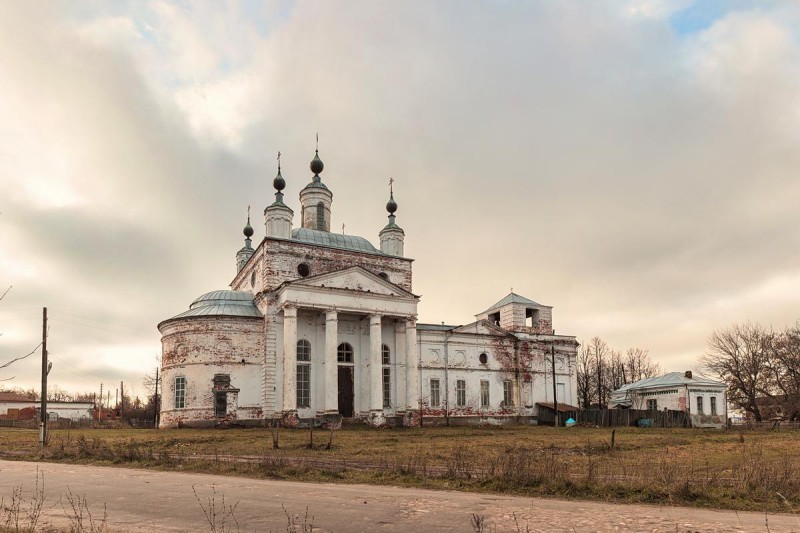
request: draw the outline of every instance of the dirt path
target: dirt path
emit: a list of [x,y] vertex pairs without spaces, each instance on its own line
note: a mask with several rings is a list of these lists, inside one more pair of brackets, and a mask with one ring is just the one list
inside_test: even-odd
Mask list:
[[488,531],[502,532],[519,530],[584,532],[603,531],[657,531],[680,532],[710,531],[773,532],[800,531],[800,517],[686,508],[611,504],[451,492],[364,485],[323,484],[251,479],[199,474],[149,471],[132,469],[30,462],[0,461],[0,496],[8,503],[13,488],[22,484],[27,498],[34,484],[37,466],[44,475],[46,502],[46,521],[56,525],[69,525],[64,508],[70,506],[62,496],[68,492],[85,495],[94,516],[102,516],[103,503],[107,505],[109,526],[116,531],[210,531],[209,524],[193,494],[192,485],[206,505],[214,484],[218,508],[223,494],[227,504],[238,503],[234,514],[241,531],[287,531],[287,519],[281,506],[294,514],[302,514],[307,506],[313,518],[314,531],[412,531],[419,533],[430,531],[472,532],[470,519],[473,513],[486,517]]

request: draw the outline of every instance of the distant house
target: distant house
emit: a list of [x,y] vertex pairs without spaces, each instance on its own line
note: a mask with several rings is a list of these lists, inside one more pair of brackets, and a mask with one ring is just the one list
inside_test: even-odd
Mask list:
[[[7,419],[29,420],[37,417],[40,405],[38,400],[27,395],[8,392],[0,392],[0,418]],[[47,405],[48,416],[50,420],[65,418],[76,420],[92,417],[94,402],[65,402],[49,401]]]
[[727,386],[723,383],[703,378],[693,378],[691,370],[684,373],[674,372],[624,385],[611,393],[609,407],[654,410],[677,410],[689,413],[693,427],[724,428],[727,418]]

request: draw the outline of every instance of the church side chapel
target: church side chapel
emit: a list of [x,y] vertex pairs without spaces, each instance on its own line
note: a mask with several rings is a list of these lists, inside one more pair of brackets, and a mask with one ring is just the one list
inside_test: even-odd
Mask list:
[[330,232],[333,194],[321,178],[324,166],[317,150],[310,164],[312,179],[300,192],[300,227],[294,227],[294,210],[283,201],[286,182],[281,173],[279,154],[277,175],[273,181],[275,201],[264,210],[265,236],[254,250],[249,212],[244,232],[244,246],[236,255],[236,273],[228,290],[216,290],[197,297],[188,310],[161,322],[163,387],[160,428],[188,426],[255,425],[278,422],[289,427],[308,423],[311,419],[359,421],[374,426],[404,426],[470,423],[535,423],[540,409],[552,409],[555,394],[558,404],[576,404],[576,357],[578,344],[573,336],[554,335],[552,308],[511,292],[465,325],[417,324],[417,309],[421,299],[412,290],[412,259],[404,256],[405,231],[396,222],[397,206],[390,181],[387,224],[378,233],[379,249],[365,238]]

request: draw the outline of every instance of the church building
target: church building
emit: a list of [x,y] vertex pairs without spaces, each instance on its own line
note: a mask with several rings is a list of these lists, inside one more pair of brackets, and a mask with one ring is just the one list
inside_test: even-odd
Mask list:
[[228,290],[216,290],[198,297],[187,310],[158,324],[162,337],[162,380],[161,427],[276,424],[294,426],[317,420],[353,419],[375,426],[475,423],[536,423],[539,403],[576,404],[576,339],[554,333],[551,307],[510,292],[466,325],[417,324],[418,297],[412,289],[412,260],[404,255],[405,232],[396,222],[398,206],[390,189],[388,224],[378,232],[379,249],[365,238],[330,232],[333,194],[322,180],[323,164],[317,152],[310,165],[313,178],[300,192],[300,226],[294,227],[294,210],[283,202],[286,183],[279,168],[274,181],[275,201],[265,209],[265,235],[256,248],[251,245],[254,232],[248,215],[243,248],[236,253],[236,273]]

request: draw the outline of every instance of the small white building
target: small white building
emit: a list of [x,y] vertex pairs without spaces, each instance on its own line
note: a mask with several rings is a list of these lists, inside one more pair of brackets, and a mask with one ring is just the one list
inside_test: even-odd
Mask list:
[[612,392],[609,404],[610,408],[626,408],[648,410],[662,410],[666,409],[688,412],[693,427],[707,427],[720,428],[725,427],[727,416],[727,386],[723,383],[703,378],[694,378],[691,371],[684,372],[673,372],[657,377],[644,379],[633,383],[627,384]]
[[253,230],[249,218],[244,230],[245,245],[236,255],[237,272],[230,283],[231,290],[212,291],[196,299],[186,311],[161,322],[163,387],[160,427],[261,423],[267,418],[291,426],[313,418],[356,418],[372,425],[418,425],[421,418],[458,423],[522,420],[535,422],[537,402],[551,402],[555,389],[559,403],[576,403],[576,338],[553,333],[552,309],[512,292],[463,327],[416,323],[420,297],[412,292],[412,259],[404,255],[405,231],[396,224],[397,205],[390,190],[388,224],[378,231],[379,248],[363,237],[330,232],[333,194],[322,180],[323,163],[316,154],[310,165],[314,177],[300,192],[300,227],[293,227],[293,210],[283,202],[286,183],[278,166],[275,201],[265,209],[265,235],[256,248],[252,247]]

